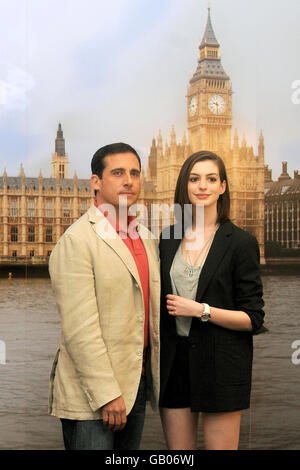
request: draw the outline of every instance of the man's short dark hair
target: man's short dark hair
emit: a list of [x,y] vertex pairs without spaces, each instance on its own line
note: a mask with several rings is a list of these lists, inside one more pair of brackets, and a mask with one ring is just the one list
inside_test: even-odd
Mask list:
[[141,167],[141,161],[139,156],[135,149],[128,144],[120,142],[121,143],[115,143],[104,146],[97,150],[92,159],[91,164],[91,168],[92,174],[97,174],[101,180],[102,174],[105,167],[104,160],[106,156],[115,154],[124,153],[132,153],[138,158],[140,169]]

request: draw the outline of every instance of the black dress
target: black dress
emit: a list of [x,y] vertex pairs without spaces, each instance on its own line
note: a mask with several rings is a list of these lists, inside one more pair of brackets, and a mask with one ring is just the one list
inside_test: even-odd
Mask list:
[[[241,229],[228,220],[220,225],[216,233],[199,278],[196,300],[218,308],[243,311],[249,315],[252,325],[252,332],[238,331],[232,330],[215,325],[211,322],[202,322],[197,318],[193,318],[188,339],[181,340],[176,333],[175,317],[168,314],[166,306],[166,295],[172,293],[170,270],[175,255],[181,240],[175,238],[176,231],[173,226],[163,231],[160,240],[161,276],[161,385],[160,406],[168,407],[177,407],[177,400],[180,395],[184,395],[182,407],[189,406],[192,411],[215,412],[235,411],[248,408],[250,404],[251,381],[253,350],[253,335],[267,330],[262,326],[264,317],[262,293],[262,285],[259,272],[259,248],[256,238],[249,233]],[[186,405],[186,396],[190,401]]]

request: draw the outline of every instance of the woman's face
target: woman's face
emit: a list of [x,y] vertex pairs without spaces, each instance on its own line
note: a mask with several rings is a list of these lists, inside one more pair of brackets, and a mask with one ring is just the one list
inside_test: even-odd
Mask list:
[[200,204],[206,207],[217,206],[217,201],[220,195],[224,193],[226,188],[226,181],[221,182],[220,178],[218,165],[214,161],[208,160],[198,162],[193,166],[189,177],[187,189],[190,202],[194,205]]

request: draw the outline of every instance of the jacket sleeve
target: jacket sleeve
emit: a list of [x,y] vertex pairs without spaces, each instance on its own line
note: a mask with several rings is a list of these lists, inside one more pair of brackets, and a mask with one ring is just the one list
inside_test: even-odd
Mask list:
[[252,333],[257,334],[260,332],[267,331],[263,326],[265,312],[264,314],[263,308],[264,304],[262,283],[260,277],[260,258],[259,247],[256,238],[252,236],[248,236],[242,243],[238,250],[235,261],[233,277],[233,284],[235,304],[235,308],[248,314],[251,320],[252,326]]
[[101,329],[100,320],[96,296],[92,257],[85,241],[66,233],[60,240],[52,252],[49,263],[49,270],[53,289],[61,318],[62,334],[65,341],[66,349],[72,360],[79,377],[82,388],[85,393],[91,409],[95,411],[122,394],[117,381],[114,375]]

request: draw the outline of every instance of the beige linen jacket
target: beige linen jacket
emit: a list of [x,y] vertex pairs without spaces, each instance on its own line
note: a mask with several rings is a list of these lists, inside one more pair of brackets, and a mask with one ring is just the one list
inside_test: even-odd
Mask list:
[[[101,212],[93,204],[89,210],[68,229],[59,240],[50,257],[49,271],[61,319],[61,340],[51,371],[49,390],[49,413],[57,417],[82,420],[97,419],[101,417],[100,407],[119,396],[123,395],[127,415],[132,408],[136,397],[142,370],[145,313],[142,288],[135,262],[129,250]],[[159,343],[160,278],[157,242],[143,225],[139,224],[138,231],[147,252],[149,267],[149,331],[150,353],[149,364],[152,408],[157,409],[159,393],[159,362],[160,358]]]

